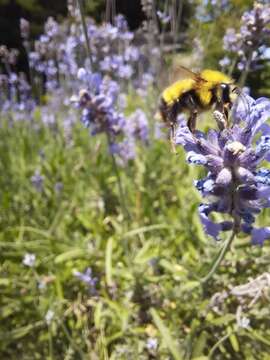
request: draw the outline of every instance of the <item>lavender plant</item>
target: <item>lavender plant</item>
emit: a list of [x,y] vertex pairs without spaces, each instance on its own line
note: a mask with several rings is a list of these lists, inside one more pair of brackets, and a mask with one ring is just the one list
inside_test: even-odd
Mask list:
[[238,31],[233,28],[228,28],[224,37],[223,42],[224,50],[227,51],[227,55],[220,61],[220,65],[224,68],[230,68],[231,72],[236,65],[238,70],[242,71],[241,82],[243,85],[250,70],[254,70],[259,66],[259,62],[265,58],[266,51],[270,44],[269,42],[270,26],[270,9],[269,5],[258,2],[255,2],[252,11],[247,11],[243,14],[241,19],[240,30]]
[[31,119],[33,111],[35,107],[35,102],[31,95],[31,87],[24,73],[17,73],[15,70],[18,54],[17,50],[13,49],[9,49],[4,46],[0,46],[0,67],[2,64],[3,68],[2,73],[0,73],[0,107],[2,112],[11,115],[12,111],[14,120],[20,120],[26,117]]
[[[265,122],[270,116],[270,100],[264,98],[254,99],[246,95],[246,101],[240,102],[235,106],[233,118],[229,127],[219,131],[212,129],[206,134],[198,131],[193,135],[184,122],[179,126],[176,137],[176,143],[183,146],[187,153],[187,163],[205,166],[208,173],[205,178],[195,181],[195,185],[205,199],[209,199],[207,203],[202,203],[199,207],[199,215],[206,234],[218,241],[222,232],[232,230],[232,235],[224,247],[220,261],[223,257],[234,236],[242,232],[251,236],[252,244],[263,245],[264,241],[270,237],[270,227],[258,227],[254,225],[256,217],[262,209],[270,207],[270,184],[269,180],[270,170],[266,167],[261,167],[262,161],[270,162],[270,127]],[[228,219],[218,223],[214,222],[211,217],[213,213],[220,213],[229,217]],[[214,112],[216,119],[222,117],[222,113]],[[249,110],[247,111],[247,101]]]
[[[45,87],[46,91],[52,91],[61,85],[64,80],[65,87],[74,91],[76,88],[76,75],[79,68],[83,66],[92,68],[92,71],[98,71],[105,75],[110,75],[113,79],[122,81],[122,87],[126,88],[124,80],[131,80],[143,85],[149,86],[153,82],[155,71],[148,58],[147,49],[141,46],[134,45],[135,33],[129,31],[127,22],[122,15],[117,15],[114,20],[114,25],[107,23],[98,26],[92,19],[85,19],[85,28],[82,28],[81,21],[78,11],[75,11],[73,7],[69,7],[71,19],[59,24],[52,18],[49,17],[44,27],[44,32],[35,43],[34,51],[29,53],[29,61],[30,67],[36,75],[45,79]],[[145,73],[149,74],[149,80],[146,85],[141,79]],[[22,38],[25,38],[25,25],[22,21]],[[83,33],[85,33],[87,41],[87,52],[85,52],[85,41]]]
[[86,87],[80,91],[79,96],[74,96],[70,99],[82,109],[81,121],[90,131],[91,135],[96,135],[101,133],[105,133],[108,140],[110,152],[119,156],[124,164],[129,160],[134,158],[136,154],[135,147],[135,140],[138,139],[146,143],[148,139],[148,122],[146,116],[143,111],[138,109],[130,117],[126,118],[119,108],[118,103],[118,97],[120,94],[120,87],[116,82],[108,77],[104,77],[99,73],[91,73],[83,68],[79,68],[78,77]]

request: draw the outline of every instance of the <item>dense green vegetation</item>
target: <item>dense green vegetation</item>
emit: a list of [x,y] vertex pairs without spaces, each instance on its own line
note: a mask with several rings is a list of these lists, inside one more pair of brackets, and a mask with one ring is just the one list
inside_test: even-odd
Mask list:
[[[166,141],[158,140],[140,152],[135,162],[119,170],[131,218],[127,219],[122,211],[115,173],[103,139],[89,138],[87,131],[79,125],[75,127],[71,143],[65,138],[61,124],[61,114],[58,118],[59,125],[53,132],[39,123],[37,113],[35,126],[25,121],[11,124],[3,120],[1,128],[1,242],[1,358],[6,359],[153,359],[183,359],[203,359],[212,352],[214,359],[267,359],[270,345],[269,312],[266,287],[252,307],[247,306],[253,298],[243,294],[242,302],[228,292],[234,286],[247,283],[250,276],[256,277],[269,269],[269,246],[251,248],[248,238],[238,239],[214,277],[206,285],[199,282],[209,269],[219,246],[205,237],[198,219],[197,208],[199,197],[191,185],[194,178],[198,177],[198,171],[186,166],[181,149],[177,155],[172,154]],[[73,275],[74,269],[82,272],[90,266],[96,279],[96,290],[90,289]],[[44,177],[43,191],[37,191],[31,183],[31,177],[37,168]],[[250,319],[250,326],[245,329],[237,326],[236,313],[241,303],[243,315]],[[36,254],[36,263],[32,268],[21,263],[26,253]],[[156,339],[157,343],[151,345],[151,339]],[[47,312],[52,311],[52,320]],[[218,292],[221,297],[218,303]]]
[[[258,37],[254,29],[242,29],[246,19],[239,21],[244,11],[252,9],[253,1],[242,0],[222,1],[142,1],[145,7],[132,26],[136,27],[146,20],[136,33],[130,32],[124,17],[113,18],[115,2],[97,0],[84,3],[87,14],[92,14],[97,22],[86,19],[90,37],[90,47],[85,46],[85,38],[76,2],[65,22],[48,20],[43,31],[43,18],[52,15],[59,20],[65,13],[60,2],[45,3],[33,0],[8,2],[0,0],[0,9],[14,5],[31,24],[24,20],[24,27],[19,35],[19,18],[13,13],[17,30],[11,35],[4,31],[11,45],[24,43],[23,66],[10,48],[1,47],[0,60],[0,339],[0,360],[209,360],[270,360],[270,272],[269,239],[261,246],[251,246],[250,236],[240,233],[211,277],[205,281],[230,233],[224,232],[219,242],[205,235],[198,213],[198,205],[204,200],[194,186],[194,181],[207,175],[202,167],[187,164],[185,151],[178,145],[176,155],[172,150],[167,126],[158,124],[156,113],[161,90],[175,79],[180,64],[198,71],[206,67],[222,70],[236,79],[243,79],[253,97],[269,96],[269,38]],[[123,144],[125,139],[136,146],[136,156],[127,162],[121,152],[111,155],[107,140],[113,145]],[[211,111],[200,116],[199,129],[217,128]],[[256,225],[269,226],[269,208],[256,218]],[[235,29],[234,38],[226,49],[224,35],[231,26]],[[142,111],[135,124],[130,121],[130,116],[137,110]],[[268,22],[258,35],[268,35],[270,12]],[[212,217],[218,222],[229,216],[216,214]],[[240,147],[239,153],[246,149],[241,142],[231,141]],[[24,66],[29,72],[24,78],[19,72]],[[106,17],[115,24],[99,24]],[[219,62],[226,56],[231,57],[226,65]],[[249,109],[243,93],[239,97]],[[253,64],[246,61],[254,53]],[[6,17],[3,27],[10,23]],[[95,129],[95,137],[88,134]],[[250,36],[255,41],[247,44]],[[43,32],[36,42],[32,40]],[[150,137],[143,134],[149,129]],[[257,45],[263,48],[255,52]]]

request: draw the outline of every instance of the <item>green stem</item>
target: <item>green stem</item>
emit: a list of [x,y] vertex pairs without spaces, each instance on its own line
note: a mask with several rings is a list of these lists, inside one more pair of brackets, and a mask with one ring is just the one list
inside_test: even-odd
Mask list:
[[79,354],[81,360],[85,360],[86,358],[83,352],[79,346],[76,343],[73,339],[71,335],[70,335],[68,330],[63,322],[59,322],[59,324],[63,331],[66,337],[70,343],[71,347]]
[[250,52],[248,56],[247,63],[245,68],[241,75],[239,82],[239,86],[242,87],[244,86],[248,75],[250,71],[250,68],[252,59],[252,55],[253,51],[251,49]]
[[87,55],[90,61],[91,69],[93,69],[93,63],[91,55],[90,47],[89,43],[89,39],[88,35],[87,28],[86,24],[84,11],[83,4],[82,0],[77,0],[78,2],[81,18],[83,29],[84,34],[85,38],[86,47]]
[[201,282],[204,283],[208,281],[213,275],[216,271],[216,270],[219,266],[221,262],[224,258],[226,254],[229,249],[232,242],[236,234],[236,228],[235,226],[231,235],[226,241],[222,249],[221,250],[219,255],[213,266],[207,275],[201,279]]
[[237,55],[232,62],[231,66],[230,67],[228,72],[228,76],[231,77],[235,68],[238,58]]
[[213,355],[217,348],[231,336],[234,332],[235,331],[232,331],[222,337],[211,349],[208,355],[209,360],[211,359]]
[[[113,167],[114,172],[116,176],[118,188],[119,195],[120,199],[120,203],[122,210],[122,211],[125,215],[126,219],[129,221],[131,221],[131,216],[129,211],[126,205],[125,198],[124,190],[123,187],[119,171],[115,156],[112,152],[111,154]],[[107,137],[108,147],[110,148],[111,143],[110,134],[107,133]]]
[[118,189],[120,200],[121,207],[124,214],[128,221],[132,220],[131,219],[131,216],[128,209],[126,205],[124,191],[120,175],[116,160],[115,155],[112,153],[111,152],[112,161],[114,172],[116,176],[117,181]]

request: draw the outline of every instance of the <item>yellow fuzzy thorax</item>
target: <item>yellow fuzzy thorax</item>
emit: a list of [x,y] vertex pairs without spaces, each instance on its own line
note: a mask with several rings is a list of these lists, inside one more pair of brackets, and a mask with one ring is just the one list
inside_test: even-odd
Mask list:
[[233,83],[233,80],[229,77],[222,73],[218,71],[206,69],[207,70],[203,70],[200,74],[200,77],[206,81],[212,84],[212,86],[215,85],[222,83],[228,84]]
[[195,80],[191,79],[184,79],[178,81],[174,83],[170,86],[165,89],[162,94],[162,97],[166,104],[169,105],[173,104],[181,95],[193,89],[194,89],[195,84]]

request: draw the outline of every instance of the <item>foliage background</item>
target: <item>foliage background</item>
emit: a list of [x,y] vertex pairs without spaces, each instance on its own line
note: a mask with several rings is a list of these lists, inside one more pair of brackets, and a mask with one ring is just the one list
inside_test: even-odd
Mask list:
[[[41,123],[41,115],[37,107],[34,124],[27,122],[13,122],[2,116],[0,130],[0,186],[1,192],[0,237],[0,320],[0,358],[5,359],[163,359],[269,359],[270,340],[269,283],[259,294],[258,300],[249,308],[251,298],[244,296],[239,300],[229,292],[232,288],[269,271],[269,243],[261,247],[251,247],[247,238],[239,238],[213,278],[206,284],[201,284],[200,279],[209,269],[219,246],[204,235],[197,213],[197,207],[201,200],[191,183],[202,175],[199,170],[186,165],[183,152],[172,154],[166,139],[151,141],[146,149],[139,149],[136,161],[119,170],[125,193],[125,200],[132,217],[127,221],[122,210],[112,160],[107,154],[105,137],[92,138],[78,121],[73,131],[73,145],[69,146],[62,127],[65,111],[57,113],[57,126],[53,131]],[[240,15],[253,2],[236,0],[232,2],[233,12],[223,14],[205,23],[200,22],[201,39],[205,51],[201,66],[215,67],[222,56],[222,38],[227,27],[236,23]],[[49,15],[60,17],[66,14],[61,1],[46,2],[25,1],[9,2],[1,0],[1,10],[14,6],[19,9],[14,16],[14,29],[19,16],[30,14],[33,24],[33,36],[39,33],[43,20]],[[128,93],[128,114],[138,104],[148,113],[154,138],[154,113],[158,92],[153,88],[142,101],[131,88]],[[197,2],[190,2],[183,14],[187,38],[193,40],[198,24],[194,10]],[[248,83],[255,94],[264,93],[268,89],[269,69],[268,64],[258,78],[251,75]],[[83,272],[87,267],[91,268],[97,283],[95,289],[90,289],[74,276],[74,269]],[[37,168],[44,177],[43,192],[36,191],[31,182],[31,177]],[[37,261],[34,267],[27,267],[22,264],[25,253],[35,253]],[[3,30],[8,37],[0,39],[17,47],[18,33]],[[237,321],[237,309],[251,321],[249,327],[241,327]],[[99,19],[101,2],[96,0],[88,11]],[[190,49],[188,39],[181,55],[190,58]],[[266,225],[269,221],[269,213],[265,212],[259,220]],[[164,60],[169,64],[174,62],[179,54]],[[49,310],[54,314],[50,322],[46,317]],[[61,191],[57,190],[58,182],[62,184]],[[157,342],[155,346],[150,346],[153,339]],[[165,75],[170,70],[163,68]]]

